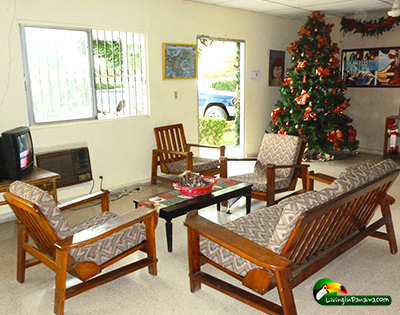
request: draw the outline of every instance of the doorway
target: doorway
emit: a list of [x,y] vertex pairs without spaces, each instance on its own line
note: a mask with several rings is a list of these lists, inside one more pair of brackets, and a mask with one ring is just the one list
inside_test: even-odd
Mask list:
[[[233,157],[243,157],[244,148],[243,141],[243,132],[244,88],[243,80],[244,68],[244,42],[239,40],[215,38],[203,35],[197,37],[198,55],[198,92],[199,126],[199,142],[203,144],[218,145],[226,145],[226,156]],[[210,157],[208,150],[203,150],[199,153],[203,156]]]

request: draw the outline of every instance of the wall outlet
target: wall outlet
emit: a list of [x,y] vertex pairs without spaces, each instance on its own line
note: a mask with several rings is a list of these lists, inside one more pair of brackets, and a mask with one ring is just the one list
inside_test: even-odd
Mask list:
[[178,91],[174,91],[174,99],[178,99]]

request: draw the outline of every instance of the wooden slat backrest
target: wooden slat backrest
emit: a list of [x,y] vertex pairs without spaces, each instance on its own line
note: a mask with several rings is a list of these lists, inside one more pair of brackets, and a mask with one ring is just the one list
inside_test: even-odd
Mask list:
[[382,202],[391,186],[398,175],[399,169],[382,177],[329,201],[302,214],[297,223],[292,233],[281,254],[294,262],[294,265],[299,266],[304,262],[308,261],[320,252],[328,248],[332,245],[368,226],[377,209]]
[[[172,125],[154,128],[155,137],[156,141],[157,148],[162,150],[171,151],[188,152],[189,148],[187,144],[182,124],[176,124]],[[184,158],[183,156],[170,153],[163,153],[163,162],[168,163],[180,160]]]
[[45,217],[36,205],[28,201],[10,193],[6,192],[4,195],[4,197],[8,202],[16,216],[19,221],[21,221],[28,231],[36,245],[42,252],[54,258],[55,256],[55,248],[54,244],[60,240],[53,230]]

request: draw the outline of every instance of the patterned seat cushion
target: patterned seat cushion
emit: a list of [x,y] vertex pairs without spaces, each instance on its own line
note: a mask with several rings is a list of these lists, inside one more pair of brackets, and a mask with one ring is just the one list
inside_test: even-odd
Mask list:
[[[212,159],[197,157],[193,157],[193,172],[198,173],[202,173],[200,172],[204,171],[217,168],[219,165],[219,160],[217,159]],[[166,164],[168,170],[172,173],[182,173],[186,171],[187,169],[186,159]]]
[[[256,210],[245,216],[230,222],[223,224],[224,227],[260,245],[265,247],[274,230],[276,225],[279,220],[283,206],[277,204],[272,206]],[[208,239],[201,236],[200,239],[200,250],[202,254],[217,263],[238,274],[243,276],[250,270],[256,268],[254,264],[247,260],[216,244]]]
[[[228,178],[230,179],[239,182],[243,182],[253,184],[253,185],[252,189],[256,191],[261,191],[266,192],[267,190],[267,177],[266,173],[250,173],[246,174],[239,175],[233,176]],[[289,188],[291,181],[292,180],[288,177],[276,177],[275,184],[275,189],[285,189]]]
[[[100,265],[106,262],[114,257],[139,244],[146,239],[145,225],[142,223],[138,223],[132,226],[91,244],[78,248],[70,250],[69,253],[76,263],[86,261],[90,261]],[[118,215],[108,212],[104,212],[91,219],[92,226],[95,226],[111,220]],[[84,230],[91,225],[86,222],[80,224],[79,229],[85,226]]]
[[[37,206],[46,218],[59,239],[63,239],[91,227],[97,226],[113,219],[119,215],[109,212],[103,212],[91,218],[72,227],[68,225],[52,197],[45,191],[29,184],[19,181],[14,181],[9,188],[10,192],[22,198],[31,202]],[[119,232],[86,246],[68,251],[75,262],[90,261],[100,265],[125,251],[142,242],[146,239],[145,227],[143,223],[138,223]]]

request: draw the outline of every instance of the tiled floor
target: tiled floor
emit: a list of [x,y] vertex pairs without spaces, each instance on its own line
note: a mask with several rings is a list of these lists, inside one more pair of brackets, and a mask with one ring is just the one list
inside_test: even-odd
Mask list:
[[[190,293],[188,277],[186,229],[183,225],[184,217],[174,219],[173,252],[167,253],[164,223],[161,219],[156,231],[158,263],[158,276],[152,276],[144,269],[74,297],[66,301],[65,314],[207,314],[214,315],[227,314],[263,314],[244,304],[205,286],[197,293]],[[294,289],[294,293],[298,314],[312,315],[325,313],[334,314],[373,314],[400,315],[400,254],[390,255],[388,244],[383,241],[371,238],[363,241]],[[20,284],[15,280],[16,264],[16,227],[13,221],[0,224],[0,298],[0,314],[52,314],[54,291],[54,273],[41,264],[27,271],[25,284]],[[316,303],[312,295],[313,286],[320,278],[328,278],[344,285],[350,295],[389,295],[393,298],[391,306],[322,306]],[[347,166],[369,159],[376,162],[382,159],[378,156],[360,154],[359,156],[327,162],[313,161],[309,163],[312,170],[336,176]],[[129,194],[111,203],[111,211],[122,213],[133,209],[133,199],[150,195],[170,189],[165,183],[155,186],[143,185],[141,192]],[[200,214],[215,222],[222,223],[244,215],[244,200],[240,200],[231,208],[232,214],[226,214],[224,210],[219,212],[213,207],[200,210]],[[65,213],[67,220],[72,224],[94,215],[98,209],[84,208],[79,210],[72,210]],[[400,202],[392,207],[392,212],[398,241],[400,245]],[[248,164],[243,168],[236,163],[229,164],[229,175],[251,170],[252,165]],[[390,193],[400,201],[400,183],[398,179]],[[252,200],[252,209],[263,207],[264,203]],[[265,294],[269,298],[278,302],[276,291]]]

